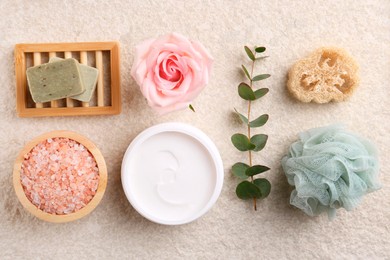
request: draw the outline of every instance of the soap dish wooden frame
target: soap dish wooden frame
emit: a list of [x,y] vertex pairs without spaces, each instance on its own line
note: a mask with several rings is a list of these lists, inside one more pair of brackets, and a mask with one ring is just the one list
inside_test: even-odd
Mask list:
[[[57,116],[105,115],[120,114],[121,110],[120,81],[120,69],[119,46],[119,42],[82,42],[78,43],[47,43],[25,44],[16,44],[14,53],[15,63],[16,87],[16,109],[19,117],[34,117]],[[26,75],[27,64],[26,59],[27,54],[33,54],[34,60],[38,60],[39,65],[42,53],[49,53],[49,57],[55,56],[57,52],[64,53],[65,58],[71,57],[73,52],[80,52],[80,63],[85,63],[87,59],[87,52],[95,52],[96,58],[96,66],[99,70],[99,75],[96,92],[97,92],[97,99],[96,106],[90,106],[89,103],[82,102],[80,106],[74,106],[72,99],[66,99],[66,107],[56,107],[56,101],[49,102],[49,107],[43,107],[41,103],[36,103],[34,107],[28,107],[28,97],[29,93]],[[109,51],[110,67],[110,86],[103,86],[103,69],[102,52]],[[111,97],[109,106],[104,104],[103,88],[110,88]]]

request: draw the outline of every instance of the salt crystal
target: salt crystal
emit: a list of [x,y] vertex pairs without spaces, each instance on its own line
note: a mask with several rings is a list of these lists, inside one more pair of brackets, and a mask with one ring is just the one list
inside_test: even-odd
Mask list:
[[92,155],[87,151],[83,145],[73,140],[66,138],[51,138],[38,144],[28,153],[24,157],[21,169],[21,183],[28,199],[36,206],[42,210],[51,214],[69,214],[81,209],[91,201],[97,189],[99,181],[99,174],[96,162]]

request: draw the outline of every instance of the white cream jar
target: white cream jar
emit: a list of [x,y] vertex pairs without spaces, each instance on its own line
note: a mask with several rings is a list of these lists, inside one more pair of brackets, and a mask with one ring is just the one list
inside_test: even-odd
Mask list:
[[123,188],[129,201],[136,210],[147,219],[160,224],[173,225],[183,224],[193,221],[207,212],[217,200],[221,191],[223,182],[223,166],[221,158],[215,145],[202,131],[189,125],[180,123],[165,123],[148,128],[137,136],[129,146],[123,158],[121,174]]

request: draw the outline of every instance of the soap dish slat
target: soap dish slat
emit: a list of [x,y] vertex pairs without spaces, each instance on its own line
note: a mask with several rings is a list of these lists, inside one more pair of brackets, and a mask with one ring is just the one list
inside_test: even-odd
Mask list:
[[[119,114],[121,110],[120,83],[120,71],[119,44],[116,42],[82,42],[80,43],[47,43],[25,44],[15,44],[15,51],[16,99],[16,109],[19,117],[69,116],[92,115],[106,115]],[[43,63],[48,62],[48,59],[56,56],[63,58],[67,58],[71,57],[76,59],[81,63],[96,67],[99,71],[99,77],[94,96],[89,103],[72,100],[59,100],[37,104],[33,102],[28,87],[26,75],[26,68]]]

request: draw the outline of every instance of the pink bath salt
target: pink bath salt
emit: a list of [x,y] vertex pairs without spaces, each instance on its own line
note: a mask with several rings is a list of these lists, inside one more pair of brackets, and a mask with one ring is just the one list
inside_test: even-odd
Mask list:
[[28,153],[24,157],[21,168],[21,183],[28,199],[37,207],[47,213],[60,215],[73,213],[83,208],[91,201],[97,190],[99,181],[99,173],[96,161],[90,152],[81,144],[72,139],[59,137],[48,139],[38,144]]

